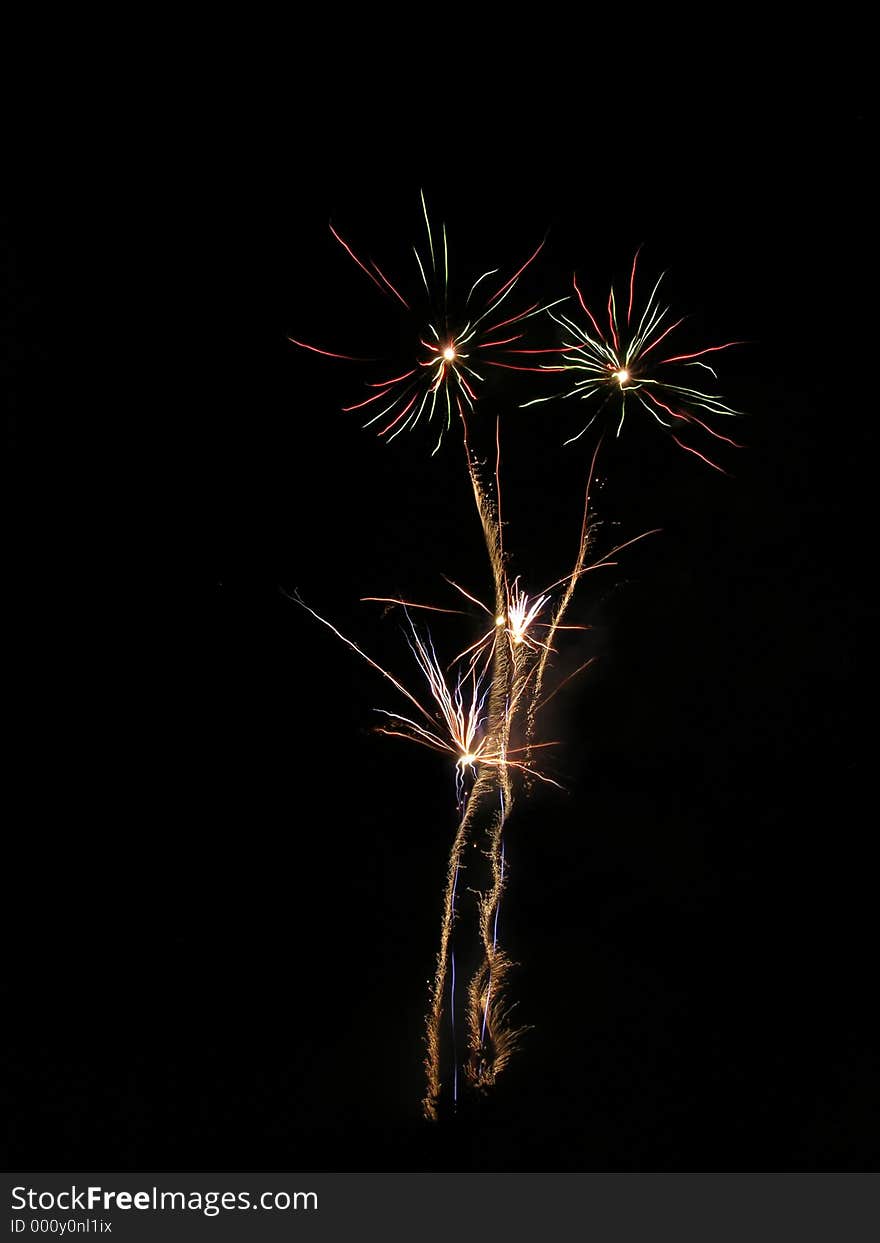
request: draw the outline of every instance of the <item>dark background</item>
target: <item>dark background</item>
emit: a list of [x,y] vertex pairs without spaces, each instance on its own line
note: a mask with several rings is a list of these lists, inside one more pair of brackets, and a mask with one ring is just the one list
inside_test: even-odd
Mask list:
[[[8,971],[12,1043],[11,1165],[16,1168],[402,1170],[876,1170],[880,1085],[873,1023],[876,863],[872,771],[875,428],[863,263],[867,224],[864,114],[846,97],[815,112],[783,92],[760,108],[707,112],[701,96],[658,115],[607,121],[540,102],[478,130],[417,115],[404,94],[385,109],[358,95],[338,126],[300,105],[279,118],[229,108],[183,117],[171,143],[141,127],[122,166],[112,143],[62,188],[88,227],[55,232],[76,276],[47,256],[45,200],[10,227],[10,286],[13,806],[25,860],[6,875],[16,914]],[[602,454],[594,505],[600,550],[654,526],[662,529],[583,582],[571,618],[594,628],[569,637],[566,669],[593,655],[598,662],[555,701],[546,728],[563,742],[547,765],[566,786],[518,803],[506,837],[510,876],[501,918],[521,1021],[532,1028],[493,1097],[436,1127],[420,1121],[423,1018],[455,808],[443,759],[373,733],[376,706],[396,707],[392,689],[283,594],[293,590],[402,675],[409,675],[396,620],[358,597],[397,594],[454,605],[442,574],[489,592],[456,427],[439,453],[419,430],[385,446],[338,409],[362,396],[363,369],[295,350],[287,335],[367,357],[405,345],[405,324],[329,236],[327,220],[413,292],[422,185],[463,278],[519,265],[546,232],[546,250],[523,284],[523,299],[566,293],[574,267],[599,303],[643,242],[644,278],[665,268],[682,349],[735,338],[749,343],[719,356],[720,391],[740,410],[741,451],[721,446],[729,479],[682,452],[636,412]],[[518,409],[534,380],[498,373],[480,407],[502,417],[507,540],[532,587],[565,573],[574,556],[590,439],[560,447],[580,426],[574,403]],[[67,328],[84,317],[88,347],[69,367],[59,361]],[[441,642],[465,646],[468,623],[452,618]]]

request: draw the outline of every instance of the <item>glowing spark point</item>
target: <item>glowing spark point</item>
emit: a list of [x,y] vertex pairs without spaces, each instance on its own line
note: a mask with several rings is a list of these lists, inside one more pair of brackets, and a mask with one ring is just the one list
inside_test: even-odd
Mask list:
[[549,594],[542,594],[537,597],[531,598],[519,588],[518,577],[509,589],[509,622],[507,631],[515,647],[526,643],[531,650],[546,646],[528,634],[529,628],[538,623],[534,621],[550,600]]
[[618,381],[622,389],[630,377],[629,371],[624,368],[613,373],[615,377]]
[[473,766],[477,759],[476,755],[469,753],[462,755],[458,761],[459,765],[464,766],[468,765]]
[[498,615],[495,620],[495,624],[500,627],[505,625],[505,619],[504,615]]
[[455,349],[450,345],[443,350],[443,357],[447,362],[451,362],[455,359],[456,355]]

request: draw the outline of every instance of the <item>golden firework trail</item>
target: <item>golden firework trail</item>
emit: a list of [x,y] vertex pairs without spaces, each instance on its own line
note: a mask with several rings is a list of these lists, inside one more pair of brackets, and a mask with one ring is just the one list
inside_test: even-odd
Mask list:
[[[612,559],[630,540],[588,565],[589,484],[595,469],[595,455],[588,479],[578,553],[573,571],[534,596],[507,579],[500,521],[500,439],[496,424],[496,459],[493,477],[487,481],[470,447],[463,418],[468,467],[495,582],[494,610],[453,579],[447,580],[455,591],[492,621],[482,636],[453,660],[451,676],[439,658],[430,633],[420,633],[409,612],[418,609],[440,614],[467,615],[467,611],[411,601],[400,597],[363,597],[367,600],[403,607],[406,623],[404,635],[428,693],[426,701],[297,596],[298,603],[387,679],[415,710],[409,713],[377,709],[389,722],[376,728],[385,735],[403,738],[447,756],[453,763],[459,821],[450,852],[442,906],[440,939],[426,1020],[426,1093],[423,1104],[427,1117],[437,1118],[446,1084],[454,1105],[460,1095],[462,1070],[471,1089],[490,1088],[508,1063],[523,1029],[514,1026],[506,989],[512,964],[498,940],[498,919],[505,880],[504,831],[514,801],[513,774],[559,786],[533,763],[533,752],[556,744],[534,742],[535,716],[542,705],[592,661],[585,663],[542,700],[545,671],[559,631],[586,628],[564,625],[563,618],[580,578],[588,571],[617,564]],[[482,957],[465,988],[464,1033],[468,1048],[462,1064],[459,1054],[455,941],[460,877],[468,848],[482,842],[490,883],[476,890],[476,927]],[[524,741],[514,745],[511,740],[521,715],[524,719]],[[542,620],[558,589],[562,590],[549,621]]]
[[[493,685],[472,667],[449,681],[429,635],[423,637],[406,613],[409,631],[405,638],[430,694],[433,712],[403,683],[295,594],[293,599],[392,684],[417,711],[414,717],[378,708],[390,723],[377,728],[381,734],[403,738],[450,757],[454,761],[456,802],[460,819],[449,856],[442,911],[440,940],[426,1021],[426,1115],[437,1118],[443,1086],[442,1029],[447,1003],[451,1019],[452,1103],[459,1098],[459,1069],[455,1011],[456,985],[453,934],[457,914],[456,897],[465,848],[470,844],[486,801],[498,792],[501,808],[491,815],[490,849],[493,884],[488,894],[478,894],[478,924],[488,962],[476,975],[492,989],[482,1002],[479,1045],[472,1043],[466,1073],[472,1086],[485,1086],[497,1076],[515,1046],[515,1034],[507,1028],[503,985],[508,963],[497,943],[497,919],[491,943],[487,929],[490,909],[497,913],[503,879],[502,832],[513,798],[511,771],[518,771],[553,785],[559,784],[537,770],[530,759],[532,750],[557,745],[551,742],[510,747],[509,737],[514,714],[508,702],[493,722],[491,709]],[[467,991],[469,1033],[476,1032],[474,1011],[482,986],[472,981]],[[507,644],[499,645],[493,671],[506,662]]]
[[484,1090],[492,1086],[508,1063],[526,1029],[512,1025],[512,1008],[507,999],[507,981],[512,964],[509,957],[499,944],[498,923],[505,880],[504,830],[508,814],[511,790],[509,781],[500,781],[498,791],[499,803],[497,811],[491,816],[488,831],[491,886],[478,895],[478,927],[483,949],[483,960],[469,982],[467,1017],[469,1055],[467,1073],[470,1085],[477,1090]]

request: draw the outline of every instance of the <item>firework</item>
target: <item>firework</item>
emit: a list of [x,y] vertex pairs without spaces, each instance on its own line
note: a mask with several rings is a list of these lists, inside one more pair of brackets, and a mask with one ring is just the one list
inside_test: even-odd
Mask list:
[[[707,416],[729,418],[740,414],[716,395],[681,380],[686,369],[695,369],[717,381],[717,372],[704,358],[743,342],[732,341],[686,353],[667,354],[669,338],[684,321],[684,316],[670,323],[670,309],[661,305],[658,295],[664,273],[656,281],[642,310],[634,308],[638,251],[633,260],[629,281],[625,316],[618,309],[618,298],[612,284],[606,310],[608,329],[604,329],[587,304],[574,275],[573,288],[588,324],[578,323],[568,314],[547,309],[566,337],[560,349],[564,371],[578,377],[564,397],[586,400],[596,408],[583,427],[564,444],[579,440],[609,406],[613,409],[618,437],[622,431],[628,410],[639,406],[681,447],[723,473],[724,469],[700,451],[681,441],[676,433],[695,426],[713,438],[738,449],[743,446],[705,421]],[[525,403],[523,408],[555,399],[543,396]]]
[[[466,772],[474,775],[479,766],[493,768],[508,766],[525,771],[551,784],[557,784],[518,758],[527,747],[508,747],[506,739],[497,739],[488,727],[487,701],[492,683],[472,667],[449,680],[437,655],[430,632],[423,637],[407,614],[409,632],[405,638],[425,682],[434,706],[433,712],[404,684],[295,594],[292,598],[391,683],[417,709],[418,718],[408,717],[401,713],[379,708],[377,712],[390,720],[390,724],[376,727],[378,732],[388,736],[403,738],[452,758],[458,782]],[[555,742],[545,742],[542,747],[555,746]]]
[[[478,276],[462,299],[455,301],[450,285],[448,244],[445,223],[436,242],[423,193],[421,201],[427,239],[422,250],[412,247],[420,279],[418,297],[405,298],[373,260],[362,260],[331,224],[331,234],[365,275],[417,325],[414,349],[402,371],[366,382],[367,395],[343,408],[344,412],[362,411],[366,417],[363,427],[375,427],[378,435],[390,441],[421,423],[438,425],[439,433],[433,452],[437,452],[454,415],[474,410],[486,366],[535,371],[544,369],[509,361],[515,355],[557,351],[525,350],[514,346],[523,340],[528,321],[567,299],[514,309],[508,299],[543,248],[543,241],[510,277],[496,281],[500,268],[490,269]],[[321,355],[356,362],[370,361],[353,355],[326,350],[291,337],[292,343]]]
[[[616,564],[612,556],[633,541],[628,541],[589,564],[589,485],[595,469],[595,455],[588,478],[577,558],[572,572],[533,596],[523,589],[519,575],[510,582],[506,574],[500,522],[500,438],[496,424],[496,460],[490,495],[470,450],[467,458],[496,588],[494,610],[455,580],[446,579],[453,589],[490,622],[479,638],[444,667],[429,631],[420,632],[409,616],[412,609],[443,615],[468,615],[469,610],[412,601],[401,597],[367,597],[363,599],[403,608],[406,640],[428,695],[416,694],[301,600],[304,608],[389,681],[416,712],[377,710],[389,723],[376,727],[381,734],[410,741],[446,756],[453,766],[458,824],[450,852],[442,910],[440,940],[426,1021],[426,1116],[437,1118],[444,1090],[444,1049],[449,1049],[452,1102],[458,1100],[461,1068],[459,1039],[467,1039],[467,1055],[463,1063],[469,1087],[480,1091],[493,1085],[515,1051],[523,1028],[514,1026],[507,994],[511,963],[498,939],[498,918],[505,879],[504,830],[514,802],[513,774],[559,787],[559,783],[538,769],[534,754],[556,743],[534,741],[537,710],[593,661],[586,661],[542,699],[546,667],[559,631],[586,629],[562,622],[580,577],[591,570]],[[482,957],[465,988],[464,1031],[457,1031],[456,991],[462,988],[455,956],[459,880],[466,849],[480,840],[488,871],[488,884],[468,887],[476,902],[476,929]],[[462,420],[467,449],[467,422]]]
[[[559,784],[538,770],[534,753],[555,743],[535,741],[538,710],[593,661],[588,660],[546,692],[545,685],[562,631],[585,629],[565,622],[578,583],[588,571],[616,564],[612,556],[636,541],[630,539],[591,562],[590,491],[605,430],[598,438],[587,475],[580,535],[571,572],[537,592],[527,591],[522,575],[512,576],[502,520],[500,419],[496,418],[494,472],[485,442],[492,425],[474,417],[489,365],[517,371],[562,372],[574,379],[566,396],[591,402],[593,415],[567,443],[579,439],[609,406],[620,436],[629,409],[644,411],[683,448],[719,471],[723,468],[679,436],[698,431],[736,448],[741,446],[711,423],[738,413],[693,376],[717,376],[707,358],[738,343],[730,342],[687,353],[672,353],[668,339],[681,325],[659,301],[660,276],[641,309],[636,307],[637,251],[630,274],[624,312],[612,285],[605,330],[586,303],[575,276],[574,293],[586,321],[558,309],[567,297],[514,309],[511,298],[543,243],[505,280],[497,268],[484,271],[460,298],[451,280],[446,226],[434,232],[422,194],[425,244],[413,248],[418,275],[415,294],[394,284],[373,259],[363,259],[331,225],[333,237],[381,294],[414,323],[413,346],[406,362],[372,374],[361,398],[343,409],[362,412],[366,423],[388,441],[420,425],[435,425],[437,451],[455,416],[461,427],[466,466],[491,571],[494,594],[489,604],[453,580],[447,580],[469,607],[450,608],[393,597],[364,597],[404,609],[406,642],[420,674],[418,695],[308,606],[303,606],[391,683],[407,703],[406,712],[376,709],[384,719],[377,732],[423,746],[445,757],[454,780],[457,823],[447,864],[439,943],[426,1020],[425,1115],[436,1119],[444,1096],[458,1101],[462,1068],[471,1089],[489,1088],[508,1062],[523,1029],[514,1027],[507,992],[511,963],[499,941],[499,916],[507,874],[504,834],[518,789],[529,791],[534,779]],[[418,629],[409,614],[416,610],[480,618],[478,636],[444,667],[429,631]],[[564,343],[547,350],[524,342],[528,322],[545,311],[563,329]],[[470,935],[476,937],[477,962],[464,986],[455,954],[463,909],[471,910]],[[378,362],[294,341],[308,351],[360,363]],[[469,907],[459,890],[467,854]],[[556,354],[559,362],[538,362],[546,354]]]
[[[450,585],[491,619],[491,624],[476,641],[453,658],[453,666],[470,657],[468,673],[479,669],[484,677],[490,664],[494,646],[500,636],[506,636],[514,653],[516,648],[524,644],[527,650],[534,651],[544,646],[534,634],[539,628],[549,628],[549,624],[536,621],[551,598],[550,594],[541,594],[532,598],[519,587],[519,577],[510,585],[505,584],[507,603],[506,609],[497,615],[474,595],[449,578]],[[464,610],[442,608],[393,597],[363,597],[362,600],[399,605],[405,608],[424,609],[440,613],[468,615]]]
[[[510,963],[498,942],[498,913],[504,876],[503,831],[513,799],[511,774],[516,771],[558,787],[558,783],[538,770],[532,762],[533,751],[556,743],[509,745],[518,701],[532,675],[520,676],[501,698],[491,680],[472,663],[449,679],[429,633],[421,634],[409,616],[408,607],[422,607],[441,612],[453,611],[390,600],[406,608],[406,641],[427,688],[429,708],[416,694],[295,594],[292,598],[393,685],[417,712],[412,716],[377,708],[389,723],[376,728],[381,734],[405,739],[448,757],[453,763],[458,824],[450,852],[442,911],[440,941],[426,1022],[426,1115],[436,1119],[443,1086],[443,1017],[448,1006],[452,1075],[452,1103],[458,1100],[460,1072],[456,1012],[456,965],[453,937],[457,916],[457,893],[464,852],[479,830],[483,808],[489,803],[488,856],[492,883],[486,891],[477,893],[477,929],[482,942],[484,959],[466,989],[466,1025],[469,1035],[468,1082],[481,1089],[493,1083],[515,1049],[519,1032],[510,1026],[504,986]],[[536,613],[521,594],[516,596],[519,623],[525,631]],[[493,677],[505,662],[493,660]]]

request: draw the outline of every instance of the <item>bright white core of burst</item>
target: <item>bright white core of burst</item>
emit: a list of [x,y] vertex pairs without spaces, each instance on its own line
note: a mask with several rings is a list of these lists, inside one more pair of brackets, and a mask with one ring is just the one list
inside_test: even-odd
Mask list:
[[452,362],[455,358],[455,349],[451,346],[447,346],[443,351],[443,358],[448,362]]
[[623,387],[630,377],[628,370],[622,369],[613,373],[615,378],[618,380],[620,387]]

